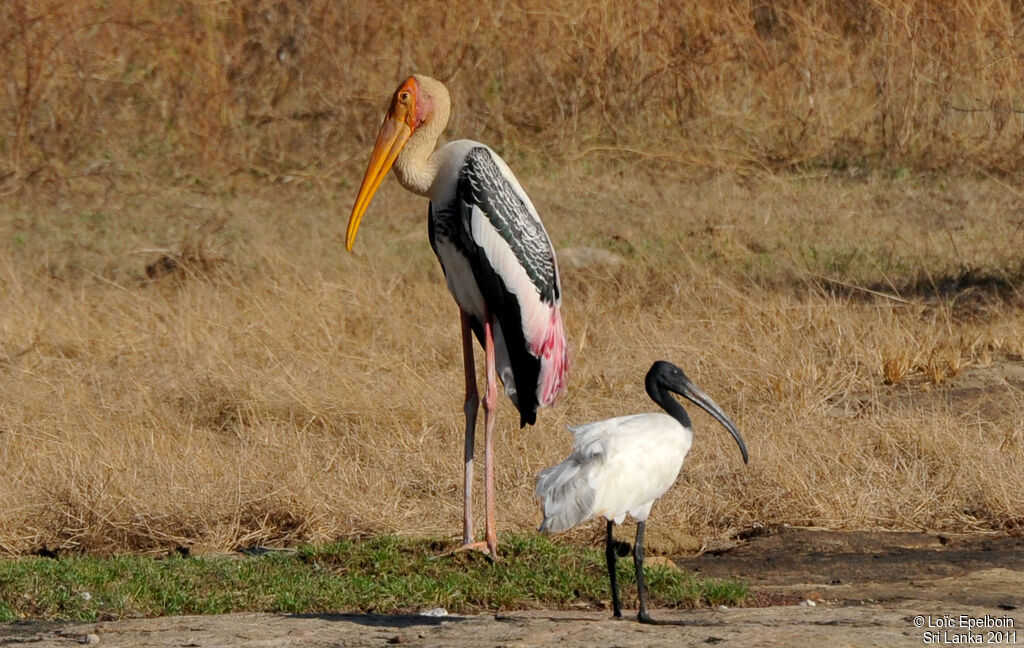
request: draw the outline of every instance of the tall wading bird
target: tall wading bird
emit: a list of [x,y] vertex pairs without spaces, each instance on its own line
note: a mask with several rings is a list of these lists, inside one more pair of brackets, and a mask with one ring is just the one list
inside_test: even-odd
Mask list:
[[[535,423],[537,407],[553,404],[565,388],[570,364],[560,311],[561,291],[554,249],[535,208],[506,163],[487,146],[471,140],[456,140],[435,150],[436,143],[447,124],[450,112],[449,92],[441,82],[415,74],[396,89],[372,153],[348,223],[345,247],[351,251],[359,224],[373,196],[391,168],[405,189],[430,199],[428,229],[430,243],[442,267],[448,287],[460,309],[465,377],[465,461],[463,550],[480,550],[497,559],[497,538],[494,517],[493,431],[497,398],[497,377],[520,414],[520,426]],[[474,334],[485,350],[486,383],[483,401],[485,425],[485,541],[475,542],[471,501],[475,429],[479,404],[472,339]]]
[[639,604],[638,620],[654,624],[647,611],[647,589],[642,569],[645,522],[655,501],[669,489],[676,479],[693,441],[690,418],[678,401],[666,392],[671,391],[688,399],[709,413],[727,429],[738,443],[744,462],[748,462],[748,454],[740,433],[726,414],[676,366],[666,361],[653,363],[645,378],[646,393],[668,414],[652,413],[623,416],[570,428],[575,437],[573,452],[564,462],[540,472],[536,491],[543,501],[544,519],[540,528],[541,533],[558,533],[600,515],[607,519],[606,558],[613,599],[614,617],[621,618],[621,605],[615,572],[616,550],[612,532],[613,524],[622,524],[627,514],[637,520],[636,538],[633,549]]

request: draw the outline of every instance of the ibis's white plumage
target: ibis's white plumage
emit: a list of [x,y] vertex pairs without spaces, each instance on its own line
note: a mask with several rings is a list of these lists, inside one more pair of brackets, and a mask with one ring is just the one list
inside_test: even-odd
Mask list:
[[544,519],[541,532],[555,533],[566,530],[599,515],[621,525],[627,514],[639,521],[646,519],[654,502],[670,488],[676,479],[692,443],[692,433],[671,416],[657,412],[619,417],[570,428],[575,436],[573,452],[565,461],[542,472],[538,478],[537,492],[544,502]]

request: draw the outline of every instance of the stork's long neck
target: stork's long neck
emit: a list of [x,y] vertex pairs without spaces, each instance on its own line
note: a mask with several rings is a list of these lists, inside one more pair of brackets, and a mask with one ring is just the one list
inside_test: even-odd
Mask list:
[[413,133],[406,145],[396,158],[393,169],[400,184],[409,191],[422,196],[427,196],[441,165],[434,147],[446,125],[447,118],[424,121]]

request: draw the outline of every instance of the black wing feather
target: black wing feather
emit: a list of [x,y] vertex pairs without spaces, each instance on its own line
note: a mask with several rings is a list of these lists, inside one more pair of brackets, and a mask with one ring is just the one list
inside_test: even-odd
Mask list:
[[[560,295],[555,259],[549,239],[540,222],[533,217],[529,209],[504,176],[486,148],[478,147],[469,151],[462,166],[458,183],[458,198],[467,205],[476,205],[486,216],[492,225],[506,241],[538,291],[542,300],[551,304],[556,303]],[[464,224],[469,227],[468,218]]]

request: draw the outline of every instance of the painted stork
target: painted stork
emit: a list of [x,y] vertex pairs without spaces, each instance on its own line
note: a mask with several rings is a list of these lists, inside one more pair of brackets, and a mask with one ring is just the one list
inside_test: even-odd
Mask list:
[[[465,381],[464,517],[462,550],[479,550],[496,559],[498,555],[494,511],[493,431],[497,398],[497,377],[520,414],[520,426],[535,423],[537,407],[552,405],[565,389],[570,364],[560,311],[561,291],[554,248],[532,203],[505,162],[487,146],[471,140],[456,140],[435,150],[436,143],[447,124],[450,112],[449,94],[443,83],[421,75],[412,75],[396,89],[372,153],[348,223],[345,246],[351,251],[359,224],[373,196],[391,168],[405,189],[430,199],[428,225],[429,241],[442,267],[448,288],[460,308]],[[484,348],[486,379],[483,402],[485,426],[485,540],[475,542],[471,501],[475,429],[479,404],[472,339],[474,334]]]
[[657,361],[646,374],[645,385],[647,393],[668,414],[650,413],[618,417],[570,428],[575,437],[573,452],[566,460],[541,472],[537,484],[537,493],[543,502],[544,518],[540,528],[541,533],[555,533],[567,530],[594,517],[601,516],[607,518],[606,559],[613,599],[614,617],[621,618],[621,605],[615,570],[616,552],[612,534],[613,524],[622,524],[627,514],[637,520],[636,538],[633,549],[639,602],[638,620],[645,623],[654,623],[647,611],[647,589],[642,569],[645,522],[654,503],[676,480],[693,438],[690,418],[681,404],[666,392],[671,391],[688,399],[709,413],[727,429],[738,443],[745,464],[749,459],[742,437],[728,416],[676,366],[666,361]]

